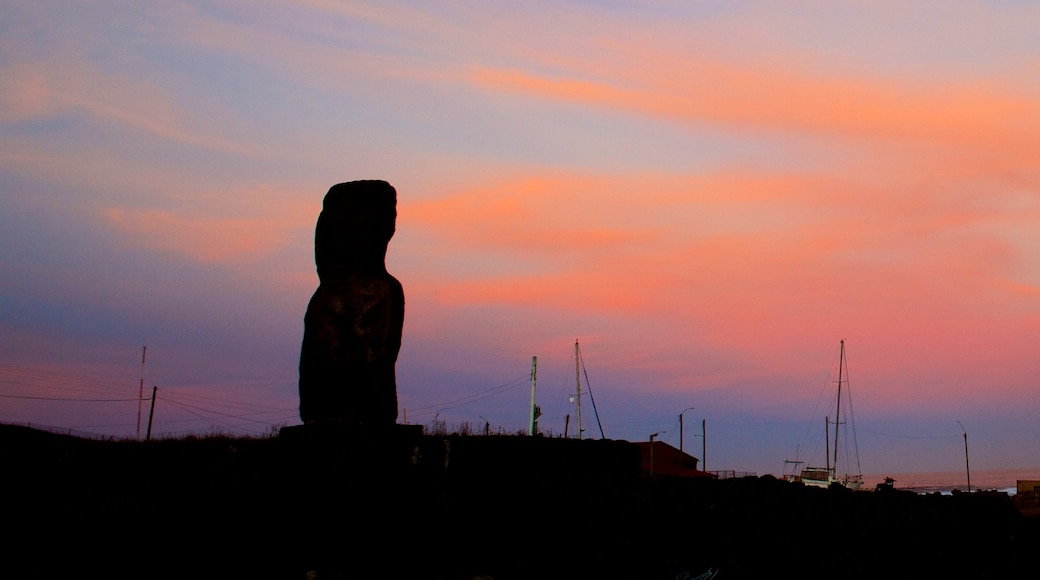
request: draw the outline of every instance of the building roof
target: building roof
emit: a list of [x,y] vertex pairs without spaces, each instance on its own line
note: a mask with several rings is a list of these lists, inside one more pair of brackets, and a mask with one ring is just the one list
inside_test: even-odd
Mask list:
[[651,442],[633,442],[640,449],[642,472],[646,475],[651,475],[655,477],[681,477],[685,478],[706,477],[714,477],[714,475],[697,469],[699,459],[688,454],[666,443],[658,441]]

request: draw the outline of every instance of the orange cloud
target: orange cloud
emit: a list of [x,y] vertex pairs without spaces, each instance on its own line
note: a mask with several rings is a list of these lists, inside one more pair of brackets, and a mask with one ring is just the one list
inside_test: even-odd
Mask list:
[[[553,171],[534,177],[509,177],[438,200],[401,204],[399,229],[421,240],[429,260],[445,259],[448,277],[437,270],[403,272],[448,311],[488,305],[588,318],[609,327],[624,328],[629,340],[644,341],[651,336],[696,351],[733,350],[768,359],[773,369],[793,368],[805,346],[791,341],[792,336],[852,337],[879,350],[889,360],[863,369],[897,382],[881,389],[903,389],[906,383],[891,369],[913,365],[914,344],[934,344],[963,354],[950,368],[970,366],[971,339],[956,339],[972,326],[985,327],[1035,309],[1021,300],[1036,300],[1026,292],[1009,301],[1007,278],[1022,257],[1022,245],[1006,238],[1004,225],[1023,219],[1016,195],[919,193],[916,184],[863,184],[858,174],[841,177],[728,170],[706,175],[594,176]],[[887,344],[900,344],[903,351],[886,352]],[[648,351],[642,364],[657,365]],[[692,370],[673,369],[679,377]]]
[[[606,189],[600,189],[608,181],[589,177],[548,175],[542,177],[517,179],[486,188],[480,187],[444,198],[410,202],[399,209],[399,229],[414,227],[463,247],[512,249],[523,252],[559,252],[569,254],[629,247],[645,242],[653,234],[640,228],[639,222],[624,205],[616,184]],[[626,210],[630,218],[623,218]]]

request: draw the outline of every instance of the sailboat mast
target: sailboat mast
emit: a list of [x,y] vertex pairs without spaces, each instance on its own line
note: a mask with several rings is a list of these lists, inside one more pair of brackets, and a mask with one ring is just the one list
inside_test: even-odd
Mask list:
[[576,338],[575,345],[575,350],[574,354],[575,358],[576,392],[577,434],[578,432],[577,438],[581,440],[583,430],[581,416],[581,390],[580,367],[580,359],[578,341]]
[[843,378],[844,340],[842,339],[840,343],[839,369],[838,372],[838,384],[835,427],[834,444],[834,463],[835,475],[837,475],[838,453],[838,441],[841,419],[841,393]]
[[825,466],[828,471],[832,470],[831,469],[830,456],[829,443],[830,445],[829,430],[829,417],[825,417],[825,443],[828,447],[825,453]]

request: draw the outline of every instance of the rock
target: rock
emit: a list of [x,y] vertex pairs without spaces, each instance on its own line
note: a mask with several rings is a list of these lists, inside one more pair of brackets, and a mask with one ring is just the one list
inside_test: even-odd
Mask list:
[[315,259],[319,284],[307,307],[299,368],[300,417],[304,423],[335,422],[372,427],[393,426],[398,416],[395,366],[401,345],[404,311],[403,285],[385,270],[385,255],[396,226],[396,190],[386,181],[363,180],[336,184],[325,195],[315,230]]

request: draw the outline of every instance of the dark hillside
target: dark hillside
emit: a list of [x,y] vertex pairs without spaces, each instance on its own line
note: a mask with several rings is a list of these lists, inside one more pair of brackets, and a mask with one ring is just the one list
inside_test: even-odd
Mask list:
[[279,437],[263,439],[206,438],[144,442],[92,441],[0,425],[9,531],[2,577],[269,578],[407,578],[411,579],[628,578],[673,580],[717,570],[717,578],[793,578],[815,570],[846,570],[845,578],[1009,577],[1023,566],[1033,568],[1032,554],[1039,538],[1036,522],[1020,518],[1006,495],[921,496],[906,492],[849,492],[806,488],[767,477],[723,480],[649,480],[640,474],[638,449],[628,442],[510,437],[432,437],[408,426],[377,434],[335,429],[290,428]]

